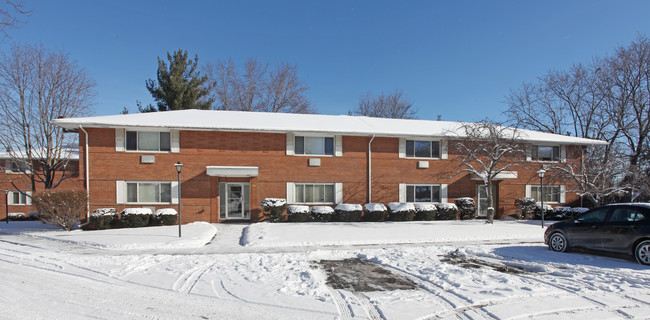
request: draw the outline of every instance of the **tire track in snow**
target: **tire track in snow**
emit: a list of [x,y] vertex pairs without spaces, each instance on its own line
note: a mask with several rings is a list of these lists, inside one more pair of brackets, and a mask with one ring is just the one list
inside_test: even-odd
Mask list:
[[376,320],[380,320],[385,319],[379,312],[379,310],[372,304],[371,303],[368,297],[364,294],[360,292],[355,292],[354,295],[357,299],[364,310],[369,319]]
[[339,315],[343,318],[353,318],[354,316],[353,310],[351,305],[347,301],[344,294],[341,290],[337,289],[333,289],[328,287],[330,294],[335,305]]
[[172,286],[172,290],[184,293],[190,293],[203,274],[213,266],[216,264],[212,262],[213,263],[208,263],[198,267],[196,267],[184,273],[176,280]]

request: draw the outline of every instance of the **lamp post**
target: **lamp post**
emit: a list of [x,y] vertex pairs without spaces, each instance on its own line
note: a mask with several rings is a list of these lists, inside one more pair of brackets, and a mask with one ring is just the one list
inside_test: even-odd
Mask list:
[[179,161],[174,165],[178,174],[178,187],[177,185],[178,193],[178,224],[179,230],[178,228],[178,233],[179,239],[181,236],[181,174],[182,166],[183,166]]
[[9,192],[11,192],[7,189],[4,190],[6,195],[5,202],[6,219],[6,223],[7,225],[9,221],[8,214],[8,208]]
[[541,192],[540,190],[541,196],[541,225],[543,229],[544,227],[544,217],[545,213],[544,202],[544,198],[543,179],[544,175],[547,171],[542,168],[541,169],[537,171],[537,173],[540,178],[540,186]]

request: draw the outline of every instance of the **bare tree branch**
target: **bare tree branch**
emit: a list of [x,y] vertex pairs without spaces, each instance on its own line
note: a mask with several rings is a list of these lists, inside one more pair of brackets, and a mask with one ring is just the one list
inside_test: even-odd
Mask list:
[[406,119],[412,119],[416,118],[416,111],[413,106],[413,102],[409,101],[406,95],[400,90],[396,90],[393,92],[388,94],[382,93],[375,95],[368,93],[359,98],[359,104],[355,109],[351,111],[352,114],[372,117]]

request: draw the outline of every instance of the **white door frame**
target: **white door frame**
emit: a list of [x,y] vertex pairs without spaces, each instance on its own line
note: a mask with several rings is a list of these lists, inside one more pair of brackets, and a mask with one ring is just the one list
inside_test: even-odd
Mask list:
[[[250,188],[250,183],[246,182],[224,182],[225,192],[225,206],[223,209],[225,213],[225,217],[221,218],[225,220],[230,219],[250,219],[250,189],[248,193],[249,195],[248,200],[246,197],[247,192],[245,192],[245,188]],[[230,190],[231,186],[241,186],[241,215],[235,216],[230,216],[230,207],[229,209],[231,191]]]
[[[481,188],[487,187],[483,184],[477,184],[476,193],[476,203],[477,207],[476,209],[477,217],[487,217],[487,208],[482,208],[481,205]],[[492,194],[493,200],[494,201],[493,206],[496,207],[497,195],[496,192],[496,185],[493,183],[491,186],[492,190]],[[481,213],[483,209],[486,209],[485,214]],[[483,199],[487,200],[487,194]]]

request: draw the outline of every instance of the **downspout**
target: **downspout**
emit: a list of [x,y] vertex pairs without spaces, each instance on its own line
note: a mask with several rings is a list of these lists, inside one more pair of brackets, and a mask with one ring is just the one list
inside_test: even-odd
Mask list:
[[87,220],[89,219],[90,209],[90,195],[89,188],[90,190],[89,181],[89,169],[88,165],[89,161],[88,156],[88,134],[86,130],[80,125],[79,128],[84,132],[85,138],[84,158],[85,178],[85,182],[87,198],[87,213],[86,211]]
[[372,198],[371,181],[372,177],[371,168],[371,145],[375,137],[375,135],[373,135],[370,140],[368,146],[368,203],[372,203]]

